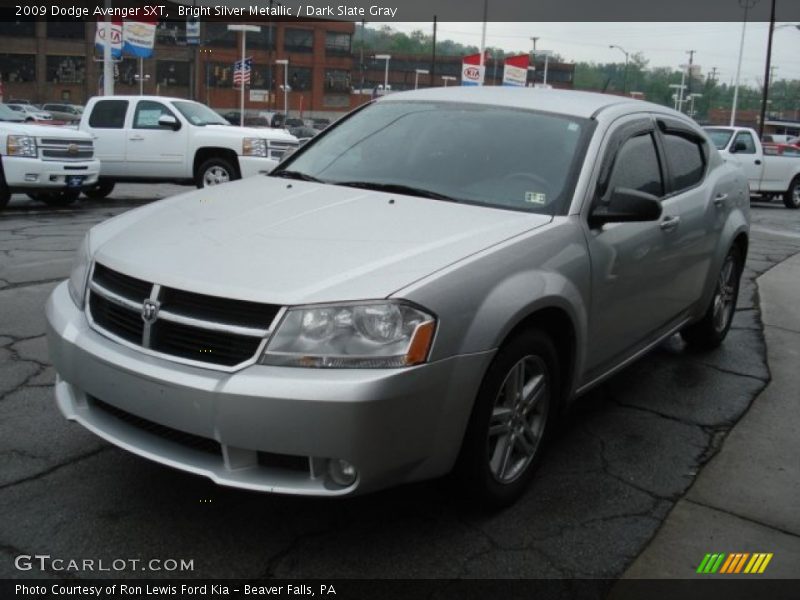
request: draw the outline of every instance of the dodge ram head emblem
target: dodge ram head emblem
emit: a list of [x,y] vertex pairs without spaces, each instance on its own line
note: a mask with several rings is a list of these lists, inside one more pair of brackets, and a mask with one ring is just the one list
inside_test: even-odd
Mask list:
[[149,324],[153,323],[156,319],[158,314],[159,308],[159,303],[155,301],[150,299],[146,299],[143,303],[141,313],[142,318],[144,322]]

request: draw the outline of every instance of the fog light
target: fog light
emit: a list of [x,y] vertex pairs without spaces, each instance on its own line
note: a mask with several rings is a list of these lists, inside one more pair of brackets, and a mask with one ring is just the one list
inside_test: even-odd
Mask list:
[[354,465],[343,459],[330,459],[328,468],[329,474],[334,483],[345,487],[352,485],[355,481],[358,475],[357,470]]

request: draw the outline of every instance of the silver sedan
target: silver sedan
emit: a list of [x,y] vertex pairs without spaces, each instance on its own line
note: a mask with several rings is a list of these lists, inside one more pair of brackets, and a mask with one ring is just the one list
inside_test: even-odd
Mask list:
[[676,332],[697,349],[721,344],[730,325],[748,245],[748,196],[745,175],[723,161],[705,133],[682,114],[653,104],[611,96],[544,89],[438,89],[388,95],[338,121],[266,175],[184,194],[128,212],[91,229],[81,247],[70,280],[56,288],[47,305],[49,348],[58,376],[55,399],[64,416],[128,451],[230,486],[277,493],[328,496],[352,495],[456,471],[473,498],[496,507],[515,501],[532,477],[554,423],[571,401]]

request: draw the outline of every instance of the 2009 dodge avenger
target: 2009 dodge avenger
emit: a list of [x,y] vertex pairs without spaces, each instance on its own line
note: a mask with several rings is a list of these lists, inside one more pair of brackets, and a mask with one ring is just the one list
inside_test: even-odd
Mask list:
[[497,506],[516,500],[532,476],[554,422],[570,401],[677,332],[694,348],[711,348],[721,343],[730,326],[748,244],[749,199],[745,175],[723,161],[703,131],[684,115],[666,108],[627,98],[557,90],[492,88],[466,89],[440,88],[388,95],[350,114],[265,175],[181,195],[133,210],[95,227],[86,235],[69,281],[56,288],[47,304],[49,348],[57,372],[56,401],[65,416],[126,450],[229,486],[280,493],[325,496],[350,495],[457,471],[475,499]]

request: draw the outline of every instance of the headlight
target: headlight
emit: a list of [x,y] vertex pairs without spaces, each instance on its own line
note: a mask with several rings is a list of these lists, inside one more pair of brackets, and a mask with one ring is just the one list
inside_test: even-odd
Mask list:
[[250,156],[267,157],[267,147],[266,140],[261,138],[243,138],[243,147],[242,154],[245,156]]
[[70,295],[78,308],[82,310],[84,305],[87,281],[91,263],[90,246],[90,234],[87,233],[75,256],[72,270],[70,276],[68,286]]
[[437,323],[433,316],[405,303],[388,301],[376,301],[350,304],[320,305],[294,308],[287,311],[268,343],[260,362],[267,365],[324,368],[387,368],[417,365],[427,360]]
[[7,154],[10,156],[30,157],[37,158],[37,150],[35,138],[29,136],[19,135],[9,135],[7,139]]

